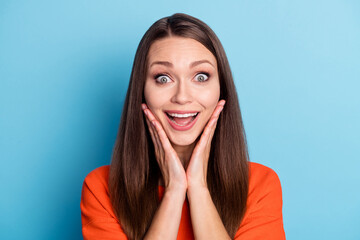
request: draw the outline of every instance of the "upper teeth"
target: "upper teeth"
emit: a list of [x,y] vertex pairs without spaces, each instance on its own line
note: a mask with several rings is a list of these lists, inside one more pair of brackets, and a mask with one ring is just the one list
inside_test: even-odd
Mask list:
[[197,115],[197,113],[189,113],[183,114],[171,113],[167,113],[172,117],[182,118],[191,117]]

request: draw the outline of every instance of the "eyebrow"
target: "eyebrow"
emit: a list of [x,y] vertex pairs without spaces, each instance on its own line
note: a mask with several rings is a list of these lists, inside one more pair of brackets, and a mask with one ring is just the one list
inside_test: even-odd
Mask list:
[[[206,60],[198,60],[200,61],[195,61],[190,64],[190,68],[192,68],[196,66],[204,63],[208,63],[209,64],[215,68],[215,67],[210,61]],[[162,65],[173,68],[173,64],[171,62],[165,61],[156,61],[152,63],[151,63],[150,67],[152,67],[152,66],[157,64]]]

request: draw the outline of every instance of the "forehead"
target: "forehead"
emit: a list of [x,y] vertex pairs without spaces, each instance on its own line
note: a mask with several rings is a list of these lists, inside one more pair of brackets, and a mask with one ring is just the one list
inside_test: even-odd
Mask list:
[[216,66],[216,59],[214,55],[203,45],[199,42],[195,40],[190,38],[178,37],[168,37],[163,39],[157,40],[151,45],[147,56],[149,66],[152,62],[159,61],[167,61],[175,64],[179,63],[179,64],[192,61],[207,60],[213,64],[213,66]]

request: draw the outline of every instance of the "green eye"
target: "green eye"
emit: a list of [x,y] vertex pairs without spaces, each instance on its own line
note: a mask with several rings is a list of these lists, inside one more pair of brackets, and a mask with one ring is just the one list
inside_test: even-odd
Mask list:
[[203,82],[207,81],[209,77],[208,74],[204,73],[199,73],[201,74],[196,75],[196,77],[195,77],[197,81],[202,82]]

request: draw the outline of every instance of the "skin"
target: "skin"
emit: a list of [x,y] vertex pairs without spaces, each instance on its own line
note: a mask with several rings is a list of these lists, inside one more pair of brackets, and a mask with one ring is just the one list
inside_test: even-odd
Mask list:
[[[187,195],[189,203],[194,235],[196,239],[230,239],[213,203],[206,183],[207,168],[212,138],[215,131],[218,118],[225,105],[224,99],[219,101],[220,87],[216,59],[209,50],[200,43],[192,39],[177,37],[170,37],[153,42],[148,54],[148,69],[144,92],[146,102],[142,106],[155,149],[156,158],[162,173],[162,183],[165,188],[164,196],[147,233],[145,239],[176,239],[181,217],[182,207]],[[169,123],[164,112],[168,110],[199,111],[196,123],[191,129],[184,131],[175,130]]]

